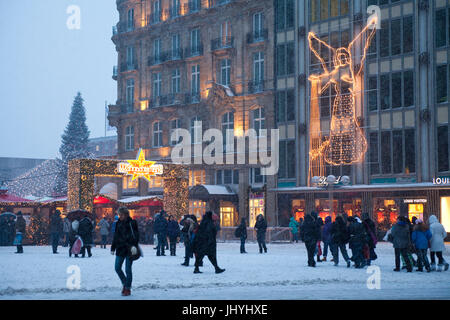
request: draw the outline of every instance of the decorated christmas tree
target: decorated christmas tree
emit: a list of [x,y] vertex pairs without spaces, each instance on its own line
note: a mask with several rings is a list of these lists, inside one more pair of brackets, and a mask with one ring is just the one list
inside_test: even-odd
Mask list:
[[49,224],[47,220],[43,217],[39,215],[32,215],[30,219],[30,223],[28,227],[26,232],[27,236],[32,242],[32,244],[37,245],[44,245],[48,243],[48,226]]
[[85,109],[83,103],[84,101],[79,91],[74,100],[68,123],[62,136],[62,142],[59,150],[60,152],[62,161],[59,166],[57,179],[54,191],[55,195],[67,195],[67,182],[68,162],[73,159],[80,158],[89,158],[92,156],[88,150],[89,131],[86,122]]

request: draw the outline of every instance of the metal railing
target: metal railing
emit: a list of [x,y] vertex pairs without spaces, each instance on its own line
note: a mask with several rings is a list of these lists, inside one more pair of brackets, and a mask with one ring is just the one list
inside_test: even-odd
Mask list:
[[118,75],[118,68],[117,66],[113,66],[113,78],[116,79]]
[[120,66],[120,71],[122,72],[138,70],[138,66],[137,62],[133,62],[135,63],[122,63]]
[[203,54],[203,44],[199,44],[196,46],[190,46],[184,49],[184,58],[186,58],[198,56],[202,56]]
[[253,80],[248,83],[248,92],[251,94],[260,93],[264,91],[265,89],[265,80]]
[[268,39],[268,29],[263,29],[261,30],[256,30],[247,34],[247,43],[253,43],[260,42],[264,41]]
[[233,48],[234,44],[234,37],[221,37],[219,38],[218,38],[211,40],[211,51],[213,51],[223,49]]

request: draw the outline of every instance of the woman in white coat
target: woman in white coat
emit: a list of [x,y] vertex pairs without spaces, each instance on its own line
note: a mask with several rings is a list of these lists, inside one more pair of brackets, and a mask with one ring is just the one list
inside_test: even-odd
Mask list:
[[442,224],[440,223],[435,215],[430,215],[429,220],[430,230],[432,234],[430,249],[431,261],[431,269],[436,271],[435,254],[438,258],[438,271],[442,271],[442,267],[444,270],[448,270],[449,264],[444,260],[443,255],[443,251],[445,251],[444,239],[447,237],[446,231]]

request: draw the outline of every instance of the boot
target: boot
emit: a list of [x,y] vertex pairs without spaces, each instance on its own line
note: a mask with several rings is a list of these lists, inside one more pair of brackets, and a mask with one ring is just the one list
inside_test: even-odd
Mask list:
[[264,247],[264,252],[267,253],[267,249],[268,248]]
[[400,272],[400,269],[399,268],[395,268],[394,270],[393,268],[393,271],[398,272]]
[[444,265],[444,271],[447,271],[449,268],[449,263],[445,262]]
[[321,260],[319,255],[317,255],[317,262],[322,262],[322,260]]
[[130,296],[131,294],[131,289],[125,288],[124,289],[124,290],[122,294],[122,296]]
[[218,267],[216,267],[215,272],[217,274],[221,273],[225,271],[225,269],[222,269]]
[[195,274],[199,273],[203,273],[199,270],[199,268],[200,267],[196,266],[193,273]]
[[325,255],[322,260],[322,261],[326,262],[327,261],[327,257]]
[[442,264],[438,264],[438,266],[437,271],[440,272],[443,270],[444,265]]
[[431,271],[436,271],[436,265],[437,264],[433,263],[431,265]]
[[347,268],[350,268],[351,264],[351,261],[349,260],[347,260]]

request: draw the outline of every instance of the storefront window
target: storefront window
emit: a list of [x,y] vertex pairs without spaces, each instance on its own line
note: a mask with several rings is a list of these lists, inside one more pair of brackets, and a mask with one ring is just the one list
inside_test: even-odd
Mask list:
[[124,176],[123,179],[123,190],[127,191],[128,190],[138,189],[138,179],[132,180],[132,176]]
[[198,221],[200,221],[202,217],[206,212],[206,202],[201,201],[197,201],[193,200],[195,201],[189,201],[189,214],[194,215],[196,216]]
[[163,186],[163,177],[159,176],[153,176],[155,177],[151,177],[149,182],[148,183],[149,188],[162,188]]
[[441,222],[448,234],[449,231],[450,233],[450,197],[441,197]]
[[304,219],[305,213],[305,200],[303,199],[295,199],[293,200],[292,201],[292,216],[296,219],[294,220],[299,221],[300,218]]
[[253,226],[256,222],[256,217],[260,214],[264,215],[264,208],[265,204],[264,202],[264,198],[262,194],[250,194],[249,207],[250,213],[249,222],[249,226]]
[[331,216],[333,221],[335,220],[338,206],[338,202],[337,200],[333,200],[333,209],[332,211],[330,207],[330,203],[329,199],[316,199],[315,202],[315,207],[319,217],[324,221],[327,216]]
[[392,225],[396,223],[399,212],[399,207],[400,205],[398,201],[391,199],[385,199],[375,198],[374,209],[376,220],[378,224],[378,228],[380,232],[387,232],[392,226]]
[[220,218],[221,226],[224,227],[231,227],[235,225],[234,223],[234,219],[235,209],[233,206],[221,206],[220,209]]
[[189,173],[189,186],[192,186],[205,184],[205,170],[190,170]]
[[408,214],[410,221],[411,221],[413,217],[415,217],[423,220],[424,205],[421,203],[419,204],[408,204]]

